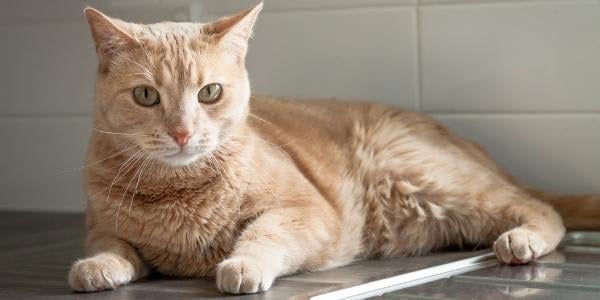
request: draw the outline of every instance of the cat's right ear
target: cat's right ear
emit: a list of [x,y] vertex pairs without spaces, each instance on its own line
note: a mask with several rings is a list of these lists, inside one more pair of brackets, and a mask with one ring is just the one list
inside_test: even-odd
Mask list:
[[135,39],[125,31],[125,22],[115,19],[110,18],[99,11],[91,7],[86,7],[84,10],[84,14],[90,27],[91,33],[96,47],[96,51],[101,65],[102,65],[109,61],[113,57],[119,55],[119,52],[124,51],[134,46],[136,43]]
[[248,41],[252,35],[253,28],[259,13],[262,10],[263,4],[261,0],[258,4],[251,8],[234,15],[222,18],[210,24],[217,40],[222,49],[230,53],[234,54],[235,61],[239,62],[243,61],[246,55],[248,45]]

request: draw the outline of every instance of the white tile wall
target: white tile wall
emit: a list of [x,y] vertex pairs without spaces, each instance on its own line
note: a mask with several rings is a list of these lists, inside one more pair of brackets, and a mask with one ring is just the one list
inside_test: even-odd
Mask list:
[[[415,24],[415,11],[410,8],[397,8],[372,8],[302,12],[265,12],[256,26],[255,39],[252,43],[248,57],[248,67],[253,88],[257,93],[284,96],[307,97],[333,97],[345,99],[373,99],[414,108],[417,96],[415,51],[416,47]],[[393,33],[381,32],[385,28],[394,28]]]
[[94,49],[87,25],[84,20],[78,21],[56,22],[37,24],[13,24],[0,26],[0,36],[2,43],[0,50],[0,64],[4,70],[2,77],[2,93],[3,102],[8,102],[1,109],[1,115],[24,115],[89,113],[91,109],[90,92],[93,88],[95,58]]
[[454,5],[435,5],[422,7],[420,11],[422,68],[423,108],[429,111],[452,112],[573,112],[600,112],[600,6],[596,0],[566,0],[511,3],[500,2],[472,5],[468,4]]
[[0,135],[2,142],[0,149],[1,174],[0,187],[2,194],[0,201],[0,209],[25,209],[59,211],[79,211],[83,209],[85,202],[82,191],[82,170],[65,172],[75,169],[84,165],[84,154],[88,139],[92,121],[86,117],[33,117],[6,117],[0,118]]
[[[250,49],[248,64],[254,91],[279,95],[310,97],[366,98],[411,108],[432,114],[457,132],[486,146],[499,162],[526,183],[560,193],[600,192],[600,86],[600,0],[328,0],[322,1],[266,0]],[[87,1],[117,16],[136,21],[185,20],[203,21],[250,6],[257,1],[165,0],[140,1],[25,0],[0,3],[0,89],[2,93],[0,115],[0,209],[81,210],[84,204],[81,189],[81,172],[59,173],[64,170],[81,167],[90,128],[89,112],[91,103],[94,54],[86,25],[80,13]]]
[[520,180],[533,186],[557,193],[565,193],[576,194],[584,192],[594,192],[600,194],[600,115],[590,114],[575,115],[553,114],[509,114],[493,115],[471,114],[437,114],[433,116],[448,125],[452,129],[466,137],[477,141],[484,146],[497,161]]

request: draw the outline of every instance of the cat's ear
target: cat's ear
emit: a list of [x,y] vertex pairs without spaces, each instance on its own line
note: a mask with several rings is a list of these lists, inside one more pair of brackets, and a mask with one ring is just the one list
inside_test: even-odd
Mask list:
[[262,8],[263,4],[261,1],[260,3],[253,7],[234,15],[222,18],[216,21],[211,24],[212,29],[212,33],[216,35],[216,38],[220,47],[235,54],[239,60],[243,61],[248,47],[248,41],[252,35],[254,25],[257,19],[257,17]]
[[109,60],[120,52],[132,47],[136,44],[135,39],[127,33],[125,27],[126,23],[120,20],[110,18],[94,8],[86,7],[84,10],[84,14],[90,27],[91,32],[96,48],[97,53],[101,64],[102,64]]

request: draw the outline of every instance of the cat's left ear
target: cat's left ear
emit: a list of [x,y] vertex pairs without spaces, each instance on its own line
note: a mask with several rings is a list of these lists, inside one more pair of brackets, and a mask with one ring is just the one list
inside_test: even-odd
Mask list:
[[127,50],[135,45],[136,43],[135,39],[126,32],[127,23],[120,20],[111,18],[91,7],[86,7],[84,10],[84,14],[88,22],[96,48],[99,59],[101,65],[104,65],[120,52]]
[[239,61],[243,61],[247,51],[248,41],[252,35],[254,25],[257,19],[257,17],[262,8],[263,4],[261,1],[260,3],[253,7],[235,15],[222,18],[210,24],[213,34],[215,34],[218,45],[226,51],[229,51],[236,55]]

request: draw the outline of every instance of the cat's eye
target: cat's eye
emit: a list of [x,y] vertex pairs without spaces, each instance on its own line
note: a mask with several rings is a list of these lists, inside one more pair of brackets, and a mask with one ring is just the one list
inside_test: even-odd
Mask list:
[[143,106],[150,106],[158,104],[160,101],[159,93],[155,88],[148,86],[138,86],[133,89],[133,96],[136,103]]
[[198,94],[198,98],[200,102],[205,103],[211,103],[216,102],[220,98],[222,91],[222,87],[220,84],[216,83],[212,83],[206,85],[202,87]]

